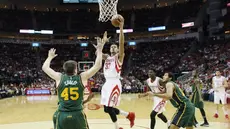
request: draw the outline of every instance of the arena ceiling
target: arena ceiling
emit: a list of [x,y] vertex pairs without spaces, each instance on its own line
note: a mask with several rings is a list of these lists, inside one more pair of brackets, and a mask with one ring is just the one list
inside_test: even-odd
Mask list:
[[[0,0],[0,4],[3,5],[7,6],[16,5],[19,7],[26,7],[33,6],[38,8],[42,6],[42,7],[46,7],[48,8],[53,7],[53,8],[57,7],[58,8],[62,6],[62,7],[64,6],[68,8],[68,6],[72,6],[69,4],[62,4],[62,0]],[[135,6],[137,8],[143,8],[145,6],[153,7],[157,5],[161,6],[170,5],[174,3],[178,3],[188,1],[190,0],[119,0],[119,3],[118,8],[129,8]],[[73,4],[73,6],[78,7],[82,5]],[[90,6],[95,6],[95,4],[93,5],[87,5]],[[86,6],[85,4],[84,6]]]

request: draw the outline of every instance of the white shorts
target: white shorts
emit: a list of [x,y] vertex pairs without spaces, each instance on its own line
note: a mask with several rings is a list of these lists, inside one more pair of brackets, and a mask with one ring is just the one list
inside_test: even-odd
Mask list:
[[121,81],[118,79],[107,79],[105,83],[102,88],[101,93],[101,105],[103,105],[111,107],[115,106],[119,106],[121,97],[122,90]]
[[221,102],[221,104],[227,104],[227,94],[222,92],[214,92],[214,104],[220,104],[220,100]]
[[153,105],[153,111],[157,112],[159,114],[165,111],[165,108],[167,101],[164,100],[164,99],[157,97],[153,97],[154,104]]

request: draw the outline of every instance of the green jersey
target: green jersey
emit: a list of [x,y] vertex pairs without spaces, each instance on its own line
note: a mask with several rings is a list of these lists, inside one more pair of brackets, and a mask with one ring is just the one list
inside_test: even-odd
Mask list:
[[170,82],[174,84],[174,89],[172,99],[170,99],[170,101],[174,107],[179,108],[181,106],[186,106],[184,105],[188,102],[190,102],[188,98],[187,98],[183,92],[176,83]]
[[[191,84],[193,95],[192,93],[191,101],[195,106],[195,107],[199,108],[203,108],[204,106],[201,95],[201,92],[200,87],[202,86],[199,79],[194,79],[192,83]],[[196,87],[197,84],[195,83],[199,83],[198,87],[197,85]]]
[[78,75],[69,76],[65,74],[64,73],[61,77],[61,80],[58,89],[58,93],[59,105],[58,110],[61,111],[69,112],[74,111],[79,111],[83,110],[83,104],[82,106],[83,100],[84,85],[82,83],[81,77]]

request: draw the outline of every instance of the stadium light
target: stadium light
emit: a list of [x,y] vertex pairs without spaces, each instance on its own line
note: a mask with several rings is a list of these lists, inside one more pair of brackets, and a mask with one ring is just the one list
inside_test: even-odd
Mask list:
[[157,27],[152,27],[148,28],[148,31],[153,31],[166,30],[166,26],[159,26]]
[[182,23],[182,28],[190,27],[194,26],[194,22],[190,22],[186,23]]
[[[123,32],[126,33],[132,33],[133,31],[133,29],[124,29]],[[120,33],[120,30],[116,30],[116,33]]]
[[19,33],[20,31],[20,33],[31,34],[53,34],[53,30],[44,30],[38,31],[27,29],[29,30],[25,29],[20,29]]
[[131,46],[135,46],[136,44],[136,42],[128,42],[128,45]]

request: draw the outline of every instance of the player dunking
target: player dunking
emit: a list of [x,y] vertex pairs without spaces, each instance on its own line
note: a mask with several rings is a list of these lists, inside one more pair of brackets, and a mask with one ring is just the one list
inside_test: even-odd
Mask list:
[[54,58],[58,55],[56,54],[55,53],[56,49],[50,49],[48,56],[42,67],[42,70],[49,76],[56,81],[56,85],[58,93],[59,104],[58,109],[56,113],[56,129],[89,129],[85,114],[83,111],[83,104],[84,88],[83,82],[85,82],[91,77],[99,71],[102,65],[102,50],[104,46],[106,40],[98,38],[97,41],[97,57],[94,66],[88,70],[84,72],[83,72],[79,75],[77,75],[77,62],[71,60],[64,63],[63,67],[64,71],[64,74],[57,72],[50,68],[50,64],[53,58]]
[[[204,109],[204,105],[201,95],[201,91],[200,87],[202,83],[198,76],[198,74],[197,70],[193,70],[195,71],[192,71],[192,75],[193,77],[190,84],[192,86],[192,90],[191,101],[195,106],[197,109],[198,107],[204,120],[204,123],[199,126],[202,126],[209,127],[209,124],[207,120],[206,114]],[[199,124],[198,123],[195,117],[194,116],[195,124]]]
[[[163,98],[161,98],[154,96],[153,98],[154,106],[153,104],[153,109],[150,115],[151,122],[150,125],[150,129],[154,129],[155,128],[156,120],[156,115],[165,123],[169,123],[170,125],[170,123],[167,119],[163,113],[164,110],[165,112],[165,108],[166,102]],[[153,70],[149,70],[148,73],[149,78],[146,81],[147,84],[150,89],[150,93],[151,92],[159,93],[164,91],[164,89],[159,85],[162,83],[162,79],[156,76],[154,71]],[[148,93],[144,93],[146,94],[141,94],[138,96],[139,98],[143,97],[148,96]]]
[[212,79],[212,86],[214,90],[214,104],[216,104],[216,112],[214,116],[216,118],[218,118],[219,114],[218,116],[218,112],[220,101],[221,101],[222,106],[223,104],[223,108],[222,108],[226,119],[230,119],[229,118],[227,110],[227,105],[226,107],[227,101],[226,103],[227,99],[227,96],[226,91],[225,91],[228,86],[226,78],[223,75],[222,77],[220,71],[217,70],[216,73],[216,77],[215,75]]
[[195,112],[195,108],[193,104],[190,101],[184,94],[183,92],[176,83],[172,82],[171,80],[173,76],[171,73],[165,73],[163,77],[163,81],[162,86],[167,89],[165,93],[158,93],[148,92],[150,96],[151,95],[156,96],[162,98],[166,100],[170,100],[170,101],[174,107],[175,107],[178,109],[176,113],[175,113],[170,126],[170,129],[178,129],[181,127],[186,127],[186,129],[193,129],[193,124]]
[[118,16],[120,22],[119,26],[120,30],[119,41],[119,49],[118,51],[118,46],[115,44],[111,44],[110,49],[111,55],[105,54],[103,54],[103,58],[105,61],[103,71],[104,69],[104,76],[106,80],[106,81],[102,88],[101,93],[101,105],[104,105],[104,112],[109,114],[110,117],[115,125],[115,129],[124,129],[120,127],[119,126],[117,122],[117,115],[122,115],[126,117],[126,118],[130,120],[130,124],[131,128],[134,124],[135,116],[135,114],[131,112],[129,113],[126,112],[116,108],[114,107],[119,105],[121,93],[122,93],[122,88],[120,78],[121,69],[123,62],[125,54],[124,51],[124,34],[123,32],[124,20],[122,16]]

